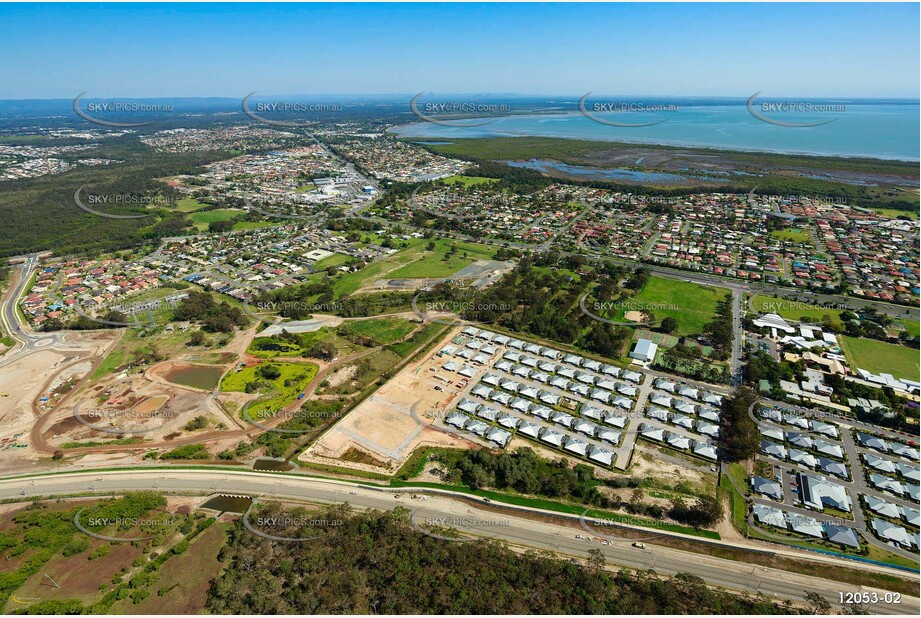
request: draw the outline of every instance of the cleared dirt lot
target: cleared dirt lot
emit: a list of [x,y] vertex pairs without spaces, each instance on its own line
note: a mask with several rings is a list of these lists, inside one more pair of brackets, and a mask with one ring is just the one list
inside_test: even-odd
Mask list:
[[[436,353],[460,331],[459,327],[450,332],[447,337],[419,360],[404,367],[401,372],[359,405],[322,436],[298,458],[302,461],[339,465],[387,474],[395,472],[417,447],[425,445],[465,447],[473,445],[468,441],[446,433],[433,425],[437,415],[451,407],[461,390],[435,380],[431,368],[438,367],[444,362]],[[343,461],[338,459],[351,448],[362,451],[385,463],[385,468]],[[440,385],[444,390],[435,390]]]

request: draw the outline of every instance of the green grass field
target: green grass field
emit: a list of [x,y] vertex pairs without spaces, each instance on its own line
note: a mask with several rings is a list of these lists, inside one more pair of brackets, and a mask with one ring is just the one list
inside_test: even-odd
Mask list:
[[781,230],[776,230],[771,232],[771,237],[781,240],[797,243],[812,243],[812,236],[807,230],[791,229]]
[[265,396],[249,407],[249,413],[252,418],[259,420],[259,414],[263,413],[262,418],[267,418],[266,413],[277,412],[282,408],[295,400],[297,396],[310,382],[318,372],[318,367],[310,363],[290,363],[272,361],[279,368],[281,375],[273,380],[267,380],[260,375],[257,370],[260,365],[252,365],[226,374],[221,382],[220,391],[246,392],[246,383],[254,381],[265,381],[271,384],[271,389],[264,389],[259,392],[272,393],[270,397]]
[[483,177],[459,175],[455,175],[447,178],[442,179],[442,182],[449,184],[459,184],[465,187],[476,185],[492,183],[497,182],[497,179]]
[[239,215],[243,214],[243,210],[231,209],[218,209],[209,211],[193,213],[189,218],[193,221],[199,230],[207,230],[209,223],[219,221],[230,221]]
[[[491,259],[495,251],[488,246],[458,241],[436,240],[434,251],[426,251],[425,247],[429,241],[415,238],[407,248],[380,261],[373,263],[358,271],[345,274],[333,281],[334,291],[337,297],[348,295],[376,279],[385,277],[389,279],[408,278],[436,278],[449,276],[478,259]],[[456,244],[459,251],[446,262],[441,260],[449,252],[451,244]]]
[[[434,251],[420,251],[421,258],[390,273],[391,278],[430,278],[449,277],[458,271],[479,259],[490,260],[495,252],[491,247],[469,243],[438,240]],[[452,245],[457,245],[457,252],[450,256],[448,255]]]
[[378,318],[366,320],[358,320],[347,322],[340,328],[352,333],[369,337],[377,345],[389,345],[401,339],[413,331],[416,325],[402,318]]
[[646,307],[651,311],[658,323],[665,317],[671,317],[678,321],[678,328],[671,334],[679,336],[701,333],[706,325],[714,319],[718,302],[728,296],[729,292],[723,288],[712,286],[705,286],[675,279],[652,276],[641,290],[628,300],[623,301],[629,306],[619,308],[606,317],[616,320],[624,320],[624,314],[632,307]]
[[202,203],[191,197],[187,197],[177,202],[177,210],[184,212],[195,212],[209,205]]
[[762,313],[775,313],[788,320],[801,321],[805,317],[814,322],[820,322],[827,315],[831,317],[833,323],[841,325],[840,311],[828,309],[813,305],[808,305],[799,302],[760,295],[755,295],[750,304],[755,311]]
[[901,216],[907,216],[912,219],[919,219],[919,214],[917,210],[911,211],[906,211],[884,208],[873,208],[874,211],[886,217],[893,218],[897,218]]
[[851,368],[861,368],[874,373],[884,372],[889,373],[898,378],[905,378],[918,381],[921,367],[917,350],[907,347],[866,338],[855,338],[839,335],[838,340]]
[[921,321],[917,320],[906,319],[898,320],[904,327],[907,332],[913,337],[917,337],[921,332]]

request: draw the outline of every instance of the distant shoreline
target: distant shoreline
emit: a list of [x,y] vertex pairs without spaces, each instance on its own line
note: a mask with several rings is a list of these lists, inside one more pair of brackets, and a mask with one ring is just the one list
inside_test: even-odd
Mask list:
[[[412,141],[466,139],[538,137],[569,140],[577,140],[633,146],[646,146],[678,148],[728,153],[768,154],[845,159],[869,159],[881,161],[915,163],[921,161],[921,156],[891,155],[876,153],[842,153],[820,147],[812,148],[787,148],[764,145],[722,144],[705,143],[694,139],[674,139],[658,136],[636,138],[605,134],[606,127],[599,126],[600,131],[582,134],[570,130],[566,135],[552,130],[540,130],[540,123],[532,130],[518,128],[503,130],[487,127],[449,127],[421,121],[391,126],[387,132],[403,140]],[[561,112],[537,113],[529,112],[496,118],[484,117],[471,117],[460,120],[474,122],[488,120],[515,120],[519,123],[532,119],[537,123],[551,116],[565,123],[571,119],[576,120],[582,115],[577,112]],[[907,101],[904,105],[918,105]],[[559,127],[561,123],[554,123],[552,127]],[[909,128],[905,130],[911,134],[914,130]],[[753,126],[757,127],[759,123],[755,120]],[[794,132],[800,129],[787,129]]]

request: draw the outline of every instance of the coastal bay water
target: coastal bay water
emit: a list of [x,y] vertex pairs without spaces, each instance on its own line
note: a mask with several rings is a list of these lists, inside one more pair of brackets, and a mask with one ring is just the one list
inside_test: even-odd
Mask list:
[[832,121],[819,126],[801,127],[778,126],[755,118],[743,103],[727,105],[678,104],[676,111],[622,112],[592,112],[603,120],[634,124],[663,121],[650,126],[634,127],[610,126],[587,118],[577,111],[548,114],[514,114],[493,119],[489,124],[467,127],[421,122],[396,127],[391,131],[403,138],[438,139],[496,137],[536,136],[724,149],[819,155],[862,157],[916,161],[921,158],[918,137],[921,127],[918,102],[892,103],[834,100],[826,103],[845,106],[840,111],[818,112],[764,112],[763,116],[789,123],[808,124]]

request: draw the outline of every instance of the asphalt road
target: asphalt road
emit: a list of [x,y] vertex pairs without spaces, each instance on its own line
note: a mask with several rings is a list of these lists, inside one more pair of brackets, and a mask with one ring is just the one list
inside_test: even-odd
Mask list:
[[[711,584],[735,591],[762,594],[776,601],[802,601],[806,592],[814,592],[829,600],[835,608],[839,605],[839,592],[855,591],[857,587],[822,579],[649,544],[642,548],[633,547],[631,541],[612,537],[611,545],[575,538],[580,529],[477,507],[454,497],[448,492],[427,490],[425,498],[412,499],[406,490],[372,488],[332,479],[271,475],[249,471],[177,470],[92,471],[0,480],[0,499],[7,500],[33,496],[71,495],[81,493],[108,495],[133,490],[154,490],[166,493],[219,493],[260,497],[264,499],[286,498],[321,503],[349,503],[360,508],[390,509],[400,504],[413,511],[413,521],[423,525],[427,520],[443,518],[447,525],[472,534],[500,539],[514,545],[547,550],[567,556],[586,558],[590,549],[600,549],[609,563],[637,569],[653,569],[662,576],[689,571]],[[919,598],[903,596],[901,605],[878,604],[869,608],[874,614],[918,614]]]

